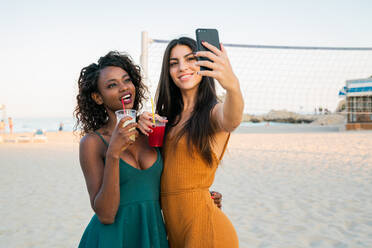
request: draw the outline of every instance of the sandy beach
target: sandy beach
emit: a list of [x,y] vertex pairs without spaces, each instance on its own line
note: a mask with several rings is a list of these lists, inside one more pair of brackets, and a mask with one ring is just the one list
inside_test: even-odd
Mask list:
[[[260,127],[255,130],[245,126],[232,134],[227,153],[217,173],[215,183],[211,189],[219,191],[223,194],[223,210],[233,223],[237,230],[241,247],[332,247],[343,248],[372,247],[372,131],[340,131],[315,127],[311,129],[293,129]],[[48,139],[47,143],[0,143],[0,215],[2,222],[0,229],[0,247],[12,248],[35,247],[77,247],[80,238],[93,213],[91,209],[85,183],[78,159],[78,138],[69,132],[47,133]]]

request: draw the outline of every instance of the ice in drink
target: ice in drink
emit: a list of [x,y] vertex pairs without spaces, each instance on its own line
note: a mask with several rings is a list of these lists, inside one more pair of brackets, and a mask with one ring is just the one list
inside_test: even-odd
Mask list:
[[[115,112],[117,119],[117,123],[123,118],[127,116],[128,116],[132,117],[133,118],[124,122],[123,127],[124,127],[130,124],[131,123],[135,123],[136,121],[136,110],[132,109],[126,109],[124,110],[119,110],[115,111]],[[130,138],[133,141],[135,141],[135,135],[131,135]],[[135,129],[136,128],[133,128],[129,130],[131,131]]]

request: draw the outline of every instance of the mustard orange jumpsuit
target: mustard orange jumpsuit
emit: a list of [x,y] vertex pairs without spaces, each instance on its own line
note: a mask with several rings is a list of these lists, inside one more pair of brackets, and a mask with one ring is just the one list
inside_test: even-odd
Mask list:
[[184,135],[177,144],[168,135],[164,148],[164,167],[161,182],[161,201],[169,242],[170,248],[210,248],[227,247],[231,248],[238,247],[238,238],[235,230],[232,224],[226,216],[214,203],[210,196],[209,189],[214,180],[216,170],[226,149],[227,141],[220,158],[213,153],[213,161],[211,166],[206,163],[195,149],[191,157],[187,144],[187,139]]

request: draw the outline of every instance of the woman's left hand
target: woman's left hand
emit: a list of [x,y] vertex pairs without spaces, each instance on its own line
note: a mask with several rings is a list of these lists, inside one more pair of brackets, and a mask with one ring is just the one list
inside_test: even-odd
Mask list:
[[210,191],[211,197],[214,201],[214,205],[215,203],[217,207],[221,209],[222,207],[222,194],[218,192],[214,191]]
[[200,51],[196,52],[195,57],[205,57],[209,58],[212,62],[208,61],[197,61],[195,65],[202,66],[206,67],[212,70],[211,71],[207,70],[199,71],[198,74],[202,76],[207,76],[215,78],[225,90],[231,90],[239,88],[239,83],[237,78],[233,71],[224,46],[220,43],[221,50],[212,45],[207,42],[201,42],[206,47],[213,52],[207,51]]

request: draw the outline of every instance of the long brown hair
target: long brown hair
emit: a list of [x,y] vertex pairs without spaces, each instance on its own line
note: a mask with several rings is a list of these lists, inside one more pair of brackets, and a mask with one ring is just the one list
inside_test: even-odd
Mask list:
[[[211,164],[212,160],[212,150],[211,145],[214,140],[214,135],[216,132],[216,124],[211,121],[211,111],[217,102],[217,98],[216,93],[214,79],[210,77],[203,76],[201,82],[198,87],[195,105],[192,114],[176,137],[177,142],[183,135],[187,136],[189,151],[196,149],[199,151],[205,161]],[[169,121],[165,132],[168,133],[170,129],[179,123],[183,108],[184,105],[180,90],[175,84],[170,75],[170,63],[169,63],[171,51],[176,45],[186,45],[194,52],[196,52],[196,41],[187,37],[180,37],[182,38],[171,40],[165,51],[163,59],[162,66],[156,97],[156,111],[162,116],[166,116]]]

